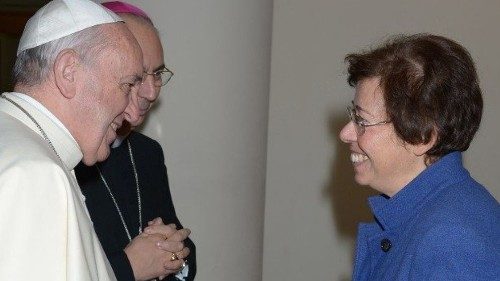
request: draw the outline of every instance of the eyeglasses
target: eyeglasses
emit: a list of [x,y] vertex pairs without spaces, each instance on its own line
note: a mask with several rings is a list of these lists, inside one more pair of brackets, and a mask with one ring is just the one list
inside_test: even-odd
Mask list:
[[161,87],[167,84],[171,79],[173,75],[172,71],[165,67],[161,69],[153,72],[152,73],[144,72],[141,83],[143,85],[148,76],[152,76],[154,86],[159,87]]
[[351,106],[347,106],[347,110],[350,120],[354,123],[356,130],[357,135],[360,136],[364,134],[366,127],[368,127],[386,124],[391,123],[391,121],[387,120],[375,123],[370,123],[366,120],[362,118],[359,114],[357,114],[354,104]]

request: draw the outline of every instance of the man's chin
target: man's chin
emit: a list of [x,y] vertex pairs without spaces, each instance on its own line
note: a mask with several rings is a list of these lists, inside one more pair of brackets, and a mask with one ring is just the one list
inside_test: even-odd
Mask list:
[[90,157],[87,156],[87,158],[84,154],[82,161],[86,166],[93,166],[98,160],[98,158]]
[[111,138],[113,139],[108,139],[106,143],[102,143],[100,147],[98,149],[96,156],[96,160],[97,162],[101,162],[105,160],[109,157],[111,148],[111,144],[112,144],[115,138]]
[[99,151],[97,155],[97,162],[101,162],[106,160],[109,157],[110,153],[110,149],[108,146],[107,149],[103,151]]

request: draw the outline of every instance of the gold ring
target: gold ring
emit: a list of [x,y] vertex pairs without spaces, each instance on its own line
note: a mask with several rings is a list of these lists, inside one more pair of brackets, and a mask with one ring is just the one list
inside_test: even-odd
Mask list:
[[176,253],[172,253],[170,258],[170,262],[171,261],[179,260],[179,258]]

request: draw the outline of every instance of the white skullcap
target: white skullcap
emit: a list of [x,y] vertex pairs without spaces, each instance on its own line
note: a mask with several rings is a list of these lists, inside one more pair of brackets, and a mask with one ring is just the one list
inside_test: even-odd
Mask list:
[[18,46],[17,55],[26,49],[30,49],[77,32],[96,25],[123,21],[120,17],[106,8],[99,4],[88,0],[53,0],[38,10],[29,20],[26,25]]

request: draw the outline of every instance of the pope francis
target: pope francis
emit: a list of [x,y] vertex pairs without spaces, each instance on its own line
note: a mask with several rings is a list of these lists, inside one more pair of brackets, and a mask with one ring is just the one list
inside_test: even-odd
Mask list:
[[142,54],[139,46],[120,18],[100,5],[88,0],[53,0],[39,10],[27,23],[19,44],[14,72],[15,92],[2,94],[0,104],[0,280],[116,280],[97,238],[75,178],[73,169],[81,160],[89,166],[109,156],[109,145],[116,137],[116,129],[121,125],[130,94],[137,90],[142,73]]

